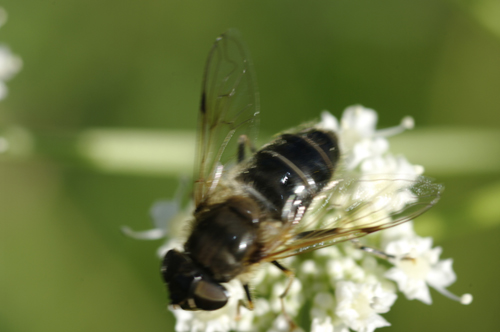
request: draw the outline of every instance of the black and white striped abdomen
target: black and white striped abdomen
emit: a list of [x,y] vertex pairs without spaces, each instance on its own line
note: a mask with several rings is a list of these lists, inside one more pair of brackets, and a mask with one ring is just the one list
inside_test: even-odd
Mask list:
[[312,129],[296,134],[284,134],[268,145],[264,147],[255,154],[248,167],[238,176],[237,180],[243,182],[249,194],[255,197],[270,212],[272,217],[276,219],[281,219],[284,206],[290,198],[300,201],[299,205],[307,208],[313,199],[330,180],[334,172],[339,156],[339,151],[337,139],[334,133],[317,129]]

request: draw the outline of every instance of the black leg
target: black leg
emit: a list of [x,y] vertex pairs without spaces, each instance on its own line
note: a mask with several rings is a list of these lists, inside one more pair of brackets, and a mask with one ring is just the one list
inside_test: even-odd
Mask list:
[[249,310],[253,310],[254,308],[253,302],[251,296],[248,283],[242,286],[244,288],[247,299],[247,302],[241,299],[239,300],[237,308],[236,319],[238,320],[241,318],[240,313],[240,307],[242,306],[248,309]]
[[254,307],[249,288],[249,286],[250,285],[246,284],[244,285],[243,285],[247,299],[248,302],[246,307],[250,310],[253,310]]
[[351,241],[357,248],[366,252],[374,255],[383,259],[389,260],[390,259],[395,259],[395,256],[391,255],[388,254],[382,251],[372,247],[362,245],[356,238],[355,240],[351,240]]

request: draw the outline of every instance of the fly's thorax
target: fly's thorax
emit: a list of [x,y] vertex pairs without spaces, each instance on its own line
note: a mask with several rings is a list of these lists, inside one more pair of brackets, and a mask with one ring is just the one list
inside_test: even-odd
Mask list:
[[260,211],[258,204],[248,197],[240,196],[235,196],[222,203],[207,207],[195,216],[196,218],[192,232],[185,245],[185,250],[195,262],[208,271],[217,282],[227,282],[246,270],[259,247],[258,240],[258,234]]

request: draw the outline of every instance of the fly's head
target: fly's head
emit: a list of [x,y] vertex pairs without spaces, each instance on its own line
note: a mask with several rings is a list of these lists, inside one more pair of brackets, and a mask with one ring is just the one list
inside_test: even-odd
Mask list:
[[185,310],[202,310],[209,311],[216,310],[223,307],[228,301],[229,293],[223,286],[216,282],[204,271],[195,264],[188,254],[174,250],[169,250],[165,256],[162,264],[161,271],[163,279],[167,283],[170,295],[171,305],[178,306]]

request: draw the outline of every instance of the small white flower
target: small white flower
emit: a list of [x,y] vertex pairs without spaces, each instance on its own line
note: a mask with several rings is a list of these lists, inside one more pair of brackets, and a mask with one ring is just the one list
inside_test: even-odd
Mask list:
[[339,259],[332,259],[327,262],[326,267],[328,274],[331,279],[332,283],[334,283],[339,280],[345,280],[347,279],[357,281],[363,281],[366,275],[365,271],[358,265],[356,263],[352,257],[347,256]]
[[274,321],[271,327],[271,328],[265,330],[268,332],[304,332],[304,330],[297,326],[296,326],[292,329],[291,330],[290,322],[287,320],[285,316],[281,314]]
[[390,154],[383,156],[375,156],[371,158],[364,161],[361,165],[361,169],[362,173],[367,175],[374,174],[402,174],[406,175],[408,179],[412,178],[414,179],[421,175],[424,171],[423,167],[419,165],[413,165],[407,161],[407,159],[402,156],[398,156],[396,157]]
[[377,328],[391,325],[379,314],[388,312],[397,297],[394,293],[383,290],[380,284],[355,283],[350,281],[341,281],[337,283],[336,292],[337,305],[334,313],[352,330],[360,332],[372,332]]
[[413,128],[413,119],[410,117],[405,117],[398,126],[381,130],[376,130],[377,114],[374,110],[358,105],[347,108],[343,113],[339,126],[339,121],[332,115],[326,111],[322,113],[322,121],[317,125],[321,128],[332,130],[338,134],[341,151],[343,152],[347,169],[351,170],[355,168],[364,160],[368,158],[381,155],[388,151],[389,144],[385,137],[397,134],[407,129]]
[[[13,54],[7,46],[0,44],[0,100],[4,99],[7,95],[8,91],[7,85],[4,83],[11,78],[21,69],[22,65],[22,61],[20,57]],[[4,137],[0,136],[0,154],[6,152],[9,148],[10,145],[8,140]],[[0,6],[0,27],[6,23],[7,19],[7,12]]]
[[[7,94],[7,87],[5,82],[11,78],[21,69],[22,65],[22,61],[20,57],[16,55],[14,55],[6,45],[0,45],[0,100],[5,98]],[[0,26],[6,22],[7,18],[7,14],[5,10],[0,7]]]
[[317,316],[312,315],[313,318],[310,331],[313,332],[349,332],[349,328],[342,323],[338,323],[336,324],[332,322],[332,318],[328,316],[322,317],[321,315],[321,318]]
[[22,62],[20,58],[12,53],[8,47],[4,45],[0,45],[0,80],[5,81],[13,77],[20,69],[22,65]]
[[180,209],[180,205],[178,201],[174,200],[167,201],[159,201],[155,203],[150,210],[151,219],[154,226],[152,229],[144,231],[134,231],[127,226],[122,226],[122,231],[127,235],[135,239],[144,240],[155,240],[163,238],[167,235],[167,231],[168,225],[172,219],[179,213]]
[[311,328],[311,332],[332,332],[336,331],[333,324],[332,323],[332,318],[330,317],[325,317],[321,319],[322,318],[315,317],[312,321]]
[[183,247],[184,239],[183,228],[184,222],[190,218],[193,207],[189,206],[183,209],[181,206],[181,198],[185,189],[185,184],[181,183],[174,198],[170,200],[164,200],[155,202],[150,210],[150,216],[153,224],[153,228],[145,231],[135,231],[127,226],[122,226],[121,229],[124,234],[135,239],[142,240],[156,240],[166,238],[165,243],[157,249],[157,254],[160,259],[163,258],[168,251],[175,248],[179,249]]
[[447,296],[466,304],[470,303],[471,299],[470,295],[466,294],[460,298],[448,292],[446,288],[456,281],[456,276],[452,268],[452,259],[438,260],[442,250],[441,247],[432,248],[432,238],[423,238],[416,236],[409,238],[405,238],[391,242],[385,247],[385,252],[396,257],[395,262],[395,266],[386,272],[385,276],[397,283],[399,288],[409,300],[417,299],[427,304],[431,304],[432,302],[428,286],[430,286]]
[[[415,184],[415,180],[423,173],[423,167],[418,165],[412,165],[402,156],[396,157],[390,154],[382,156],[377,156],[369,158],[362,162],[360,168],[364,179],[368,180],[372,179],[372,182],[365,182],[360,189],[369,197],[372,196],[380,198],[377,205],[373,206],[377,210],[383,210],[388,213],[399,211],[409,204],[416,202],[418,200],[415,194],[411,191],[411,186]],[[382,177],[384,181],[377,181]],[[383,199],[389,196],[390,200]],[[386,179],[392,180],[390,183]]]
[[302,263],[301,269],[300,273],[301,272],[305,275],[313,275],[317,273],[318,273],[318,269],[314,260],[312,260],[308,259]]

